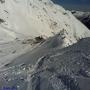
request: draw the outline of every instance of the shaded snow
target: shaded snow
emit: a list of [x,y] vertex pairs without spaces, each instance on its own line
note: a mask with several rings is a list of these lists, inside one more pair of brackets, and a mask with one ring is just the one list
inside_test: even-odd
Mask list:
[[[88,56],[89,58],[90,52],[90,38],[86,38],[79,41],[78,43],[63,49],[57,49],[57,47],[51,51],[49,51],[46,55],[42,54],[42,56],[38,59],[37,57],[37,63],[35,65],[31,65],[30,59],[29,61],[26,65],[26,63],[7,68],[1,71],[0,72],[0,88],[6,84],[7,87],[11,87],[15,86],[17,89],[18,90],[89,90],[90,86],[89,84],[90,82],[90,62],[90,58],[87,59]],[[37,54],[39,55],[38,51]]]
[[[90,38],[85,37],[90,37],[90,30],[89,30],[70,13],[72,12],[67,11],[63,8],[61,6],[55,5],[52,1],[48,0],[0,0],[0,88],[1,90],[4,86],[12,88],[14,85],[17,90],[89,90],[90,86],[88,83],[90,83],[90,60],[89,62],[90,56]],[[81,39],[83,38],[87,38],[85,39]],[[77,44],[73,44],[76,43],[77,41]]]
[[73,15],[78,19],[84,24],[86,25],[84,26],[87,26],[90,30],[90,12],[86,12],[78,11],[72,11]]
[[[68,11],[67,11],[63,8],[61,6],[55,5],[52,1],[48,0],[11,0],[4,0],[6,1],[1,1],[0,6],[0,52],[0,61],[2,61],[4,57],[6,58],[5,61],[13,58],[11,58],[11,57],[15,58],[20,55],[22,55],[19,53],[25,53],[28,51],[26,50],[24,51],[23,47],[26,48],[31,48],[27,50],[29,50],[33,49],[33,48],[31,44],[33,43],[28,43],[28,45],[22,45],[20,42],[24,42],[22,40],[27,39],[35,40],[35,38],[40,37],[41,37],[44,39],[50,38],[50,37],[54,36],[59,33],[60,35],[58,39],[57,37],[57,44],[54,43],[56,42],[51,43],[53,44],[53,47],[58,44],[59,42],[59,46],[61,41],[62,42],[63,42],[61,46],[60,45],[61,48],[66,47],[73,44],[74,43],[76,43],[79,39],[87,37],[90,37],[90,31],[80,22]],[[18,42],[16,41],[16,39],[20,40],[22,41]],[[11,54],[14,53],[15,55],[15,56]],[[28,47],[29,46],[31,47]]]

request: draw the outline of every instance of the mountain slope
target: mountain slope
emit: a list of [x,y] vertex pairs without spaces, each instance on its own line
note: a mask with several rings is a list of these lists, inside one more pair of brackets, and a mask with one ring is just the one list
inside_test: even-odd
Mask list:
[[[62,7],[55,5],[52,1],[48,0],[15,0],[5,0],[5,2],[1,3],[0,4],[0,17],[4,22],[3,21],[0,25],[0,32],[3,32],[2,36],[0,36],[0,38],[6,39],[11,40],[17,38],[24,38],[28,37],[32,39],[36,37],[41,36],[44,38],[47,38],[52,36],[60,32],[61,31],[63,31],[63,33],[61,33],[65,35],[64,41],[65,39],[65,45],[63,46],[66,46],[74,43],[77,42],[77,39],[85,37],[89,37],[90,35],[90,31],[75,18],[74,17],[69,11],[65,11]],[[6,34],[9,38],[5,38]]]
[[[29,61],[28,59],[28,63],[22,63],[19,65],[14,66],[7,69],[4,69],[4,71],[0,71],[0,89],[4,84],[7,87],[13,88],[13,86],[18,90],[89,90],[90,88],[90,38],[86,38],[81,40],[77,43],[73,45],[63,49],[58,49],[56,48],[51,50],[53,51],[48,51],[47,53],[40,55],[42,56],[38,59],[37,57],[37,61],[35,65],[33,66],[30,61],[31,61],[32,55],[30,55],[31,57]],[[39,55],[40,50],[36,53]],[[34,57],[36,57],[36,55],[37,54],[32,54],[35,55]]]
[[73,15],[78,19],[84,24],[86,25],[84,26],[87,26],[90,30],[90,12],[86,12],[76,11],[72,11]]
[[[5,88],[17,90],[89,90],[90,86],[89,84],[90,82],[90,54],[89,56],[90,51],[90,30],[89,30],[80,22],[68,11],[59,6],[55,5],[52,1],[48,0],[0,0],[0,53],[0,67],[3,66],[0,69],[0,89],[5,89]],[[81,38],[86,38],[84,39]],[[86,87],[83,86],[85,85]]]
[[[0,2],[0,49],[0,64],[2,65],[14,59],[19,56],[28,52],[38,45],[37,44],[41,42],[43,40],[44,42],[44,40],[54,36],[54,41],[52,37],[52,41],[53,42],[49,43],[50,47],[55,47],[55,46],[57,43],[59,48],[63,48],[73,44],[74,43],[76,43],[79,39],[87,37],[90,37],[90,31],[80,22],[70,13],[72,12],[67,11],[63,8],[62,7],[55,4],[50,0],[6,0]],[[58,37],[56,36],[59,35]],[[24,57],[23,59],[25,59]],[[55,41],[56,40],[58,41]],[[54,45],[51,45],[52,44]],[[27,60],[28,62],[28,59]]]

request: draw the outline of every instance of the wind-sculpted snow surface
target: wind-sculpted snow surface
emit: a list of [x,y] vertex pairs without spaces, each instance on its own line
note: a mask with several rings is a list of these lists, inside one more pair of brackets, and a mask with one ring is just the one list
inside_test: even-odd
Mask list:
[[31,39],[40,36],[44,38],[47,38],[52,36],[56,34],[61,31],[65,31],[63,32],[65,35],[65,46],[70,45],[78,41],[76,40],[85,37],[89,37],[90,35],[90,31],[75,18],[74,17],[70,12],[65,10],[61,7],[57,5],[55,5],[52,1],[48,0],[4,0],[6,1],[1,0],[0,7],[0,42],[10,41],[15,39],[16,38],[24,38],[29,37]]
[[34,66],[30,64],[32,63],[24,64],[25,63],[18,65],[14,66],[4,70],[0,71],[0,88],[7,87],[15,87],[16,89],[17,90],[89,90],[90,88],[90,53],[90,38],[86,38],[88,39],[83,39],[78,42],[78,43],[68,47],[61,50],[62,49],[57,49],[57,48],[51,51],[51,53],[48,53],[37,60],[37,62]]
[[[35,46],[37,45],[35,44],[42,42],[42,40],[44,41],[49,38],[56,35],[56,34],[60,34],[56,44],[53,41],[52,45],[53,43],[52,47],[54,47],[63,42],[61,46],[58,47],[63,48],[73,44],[74,43],[76,43],[79,39],[87,37],[90,37],[90,31],[80,22],[68,11],[67,11],[63,8],[61,6],[55,5],[52,1],[48,0],[0,0],[0,63],[1,65],[5,64],[5,60],[6,61],[9,61],[27,52],[27,51],[25,48],[32,50],[34,45]],[[34,43],[35,39],[37,41],[33,44],[32,45],[32,40]],[[19,53],[23,52],[22,53],[22,54]],[[56,40],[55,38],[54,41]],[[3,60],[4,62],[2,62]],[[25,40],[27,41],[24,41]],[[31,47],[28,47],[29,46]]]
[[[79,42],[78,41],[83,38],[90,37],[90,30],[89,30],[80,22],[68,11],[67,11],[60,6],[54,4],[52,1],[48,0],[0,0],[0,47],[2,47],[0,51],[0,65],[5,66],[1,68],[0,69],[0,88],[1,90],[5,89],[24,90],[89,90],[90,86],[90,69],[89,64],[90,54],[89,56],[90,50],[90,38],[84,39]],[[77,42],[78,42],[77,44],[73,45],[71,45]],[[3,57],[7,58],[4,61]]]

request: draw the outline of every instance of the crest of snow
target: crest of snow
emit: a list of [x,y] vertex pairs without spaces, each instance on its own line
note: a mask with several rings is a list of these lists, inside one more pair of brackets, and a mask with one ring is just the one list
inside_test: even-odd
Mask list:
[[63,39],[64,43],[64,46],[67,46],[72,44],[76,42],[77,42],[77,40],[81,38],[90,37],[90,31],[80,22],[68,11],[67,11],[63,8],[60,6],[56,5],[50,0],[5,0],[5,2],[1,3],[0,4],[0,19],[1,19],[5,22],[0,22],[0,42],[12,41],[13,40],[16,38],[24,38],[28,37],[32,39],[36,37],[41,36],[46,39],[46,38],[51,37],[60,32],[60,31],[64,31],[65,38]]

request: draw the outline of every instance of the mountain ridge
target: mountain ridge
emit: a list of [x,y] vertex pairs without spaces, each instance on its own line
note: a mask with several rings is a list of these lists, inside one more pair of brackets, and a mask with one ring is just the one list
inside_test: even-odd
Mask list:
[[[41,37],[46,38],[54,36],[54,34],[56,34],[65,29],[67,33],[70,33],[69,37],[66,38],[68,38],[72,37],[73,40],[71,40],[73,43],[76,42],[74,35],[73,37],[74,32],[78,34],[80,30],[76,30],[78,29],[82,29],[82,34],[83,35],[78,35],[77,38],[87,37],[88,37],[88,33],[89,33],[88,29],[84,26],[78,21],[77,21],[69,11],[65,11],[62,7],[59,6],[54,4],[52,1],[48,0],[44,1],[45,0],[26,0],[24,1],[16,0],[17,1],[11,0],[8,1],[8,0],[3,3],[1,3],[1,13],[0,15],[2,16],[1,20],[2,19],[6,22],[1,23],[0,28],[1,28],[0,32],[3,28],[4,33],[6,33],[11,37],[14,39],[17,38],[23,38],[27,37],[34,38],[39,36],[43,36]],[[84,29],[87,29],[87,32],[88,32],[86,36],[83,33],[86,32]],[[39,25],[39,29],[38,27]],[[78,25],[79,24],[81,25]]]

